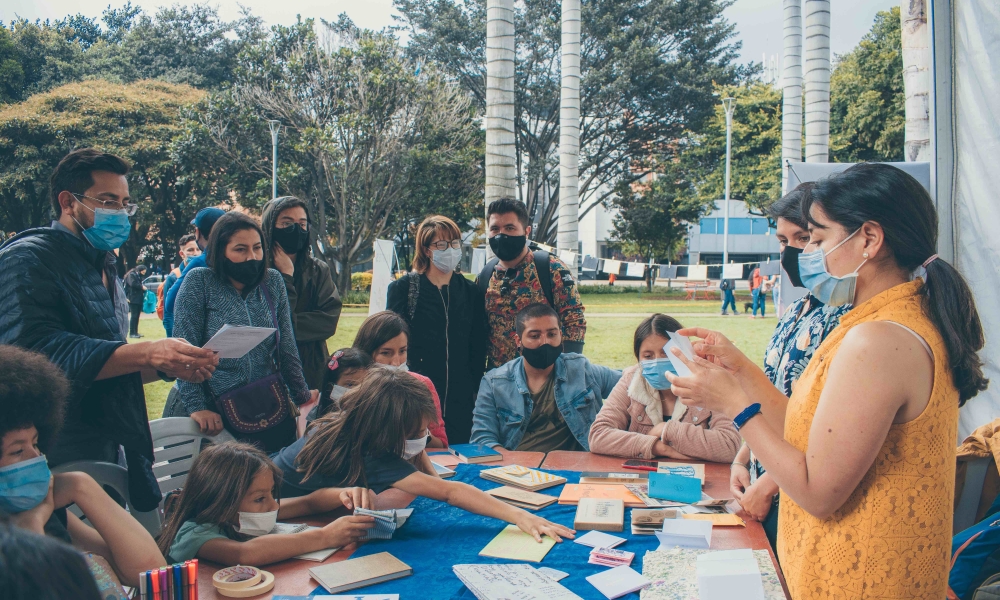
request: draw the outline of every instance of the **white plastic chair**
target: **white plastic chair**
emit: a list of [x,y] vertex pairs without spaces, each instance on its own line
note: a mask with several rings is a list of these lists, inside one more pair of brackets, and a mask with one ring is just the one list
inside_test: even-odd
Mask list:
[[[103,487],[110,487],[126,502],[126,506],[130,513],[154,538],[161,532],[161,512],[160,508],[145,512],[135,511],[132,507],[128,487],[128,470],[116,464],[106,462],[86,460],[82,460],[63,464],[52,469],[53,473],[82,472],[88,474],[99,484]],[[69,509],[79,517],[86,517],[75,504]]]
[[[165,495],[170,491],[183,487],[192,463],[200,453],[204,442],[219,443],[234,440],[233,436],[224,430],[215,436],[209,436],[202,433],[194,420],[189,417],[170,417],[153,420],[149,423],[152,436],[154,451],[153,473],[158,482],[161,493]],[[161,510],[164,505],[161,500]]]

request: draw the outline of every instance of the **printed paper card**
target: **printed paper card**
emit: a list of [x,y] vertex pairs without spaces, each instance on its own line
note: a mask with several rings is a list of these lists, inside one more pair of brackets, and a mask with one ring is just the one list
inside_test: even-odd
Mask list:
[[664,521],[662,531],[655,533],[660,543],[659,549],[664,549],[675,546],[693,548],[708,549],[711,544],[712,531],[713,523],[706,521],[676,519]]
[[482,556],[534,562],[540,562],[556,543],[554,539],[547,536],[542,536],[542,542],[538,542],[530,535],[522,531],[515,525],[508,525],[478,554]]

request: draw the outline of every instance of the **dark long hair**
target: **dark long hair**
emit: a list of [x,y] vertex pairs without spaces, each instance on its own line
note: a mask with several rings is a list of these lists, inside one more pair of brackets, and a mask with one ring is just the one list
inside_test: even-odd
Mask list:
[[792,223],[801,229],[808,230],[808,224],[802,209],[803,204],[806,198],[810,193],[815,184],[814,182],[805,182],[800,184],[773,203],[767,212],[767,216],[776,222],[780,218]]
[[273,496],[279,500],[282,477],[280,469],[256,446],[234,441],[230,441],[217,445],[211,445],[204,449],[194,461],[176,506],[169,515],[158,538],[158,546],[163,555],[167,556],[181,525],[186,521],[220,526],[230,538],[240,539],[233,526],[238,523],[239,508],[243,497],[251,487],[254,477],[265,469],[270,469],[274,478]]
[[[819,205],[828,217],[849,231],[854,231],[869,221],[878,223],[883,229],[886,243],[896,264],[905,270],[913,271],[936,253],[938,229],[937,213],[928,193],[914,178],[898,168],[883,164],[863,164],[853,166],[841,173],[817,182],[803,204],[803,213],[810,223],[817,225],[808,212],[813,205]],[[972,293],[962,275],[950,264],[939,258],[929,263],[923,289],[923,306],[942,336],[946,347],[955,384],[959,392],[960,406],[986,388],[989,382],[983,375],[982,362],[978,355],[984,344],[984,334]]]
[[[228,282],[229,278],[225,271],[225,249],[234,234],[240,231],[253,230],[260,236],[265,267],[270,264],[270,253],[261,226],[251,217],[242,213],[231,211],[222,216],[217,220],[212,228],[207,247],[208,256],[207,261],[209,266],[219,277]],[[250,285],[246,286],[247,290],[252,289],[263,281],[267,275],[266,267],[259,280]]]
[[297,469],[304,472],[304,481],[316,474],[332,477],[346,473],[346,478],[341,482],[343,486],[367,485],[363,466],[365,456],[385,453],[400,456],[404,449],[404,441],[425,418],[436,419],[436,409],[427,385],[409,373],[375,365],[370,368],[361,384],[347,392],[341,400],[342,410],[313,421],[313,432],[296,458]]
[[83,556],[70,546],[59,541],[9,524],[0,523],[0,598],[7,600],[102,600],[99,590]]
[[[262,240],[265,247],[271,249],[274,243],[273,236],[277,221],[281,213],[289,208],[300,207],[305,211],[311,227],[312,223],[309,207],[305,201],[293,196],[284,196],[271,200],[266,204],[261,217]],[[296,271],[304,256],[311,255],[311,244],[296,255]],[[268,253],[267,268],[273,268],[273,253]]]
[[634,334],[633,349],[637,360],[640,355],[640,348],[643,341],[651,335],[656,334],[669,339],[668,332],[675,332],[683,328],[680,322],[672,317],[660,313],[656,313],[643,320],[637,327]]
[[353,347],[358,349],[372,357],[376,355],[377,351],[382,345],[403,333],[410,335],[409,328],[405,320],[396,313],[388,310],[376,313],[366,318],[360,327],[354,340]]

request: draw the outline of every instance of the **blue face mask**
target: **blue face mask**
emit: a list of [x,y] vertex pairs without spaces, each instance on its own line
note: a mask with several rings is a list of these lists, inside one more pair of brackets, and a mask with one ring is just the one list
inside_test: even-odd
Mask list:
[[671,386],[665,374],[670,373],[676,376],[676,372],[669,358],[656,358],[658,359],[644,360],[641,361],[642,371],[644,377],[649,384],[656,390],[668,390]]
[[32,459],[19,462],[0,469],[0,511],[12,514],[23,512],[34,508],[43,502],[48,494],[51,475],[46,459],[43,455]]
[[798,259],[799,275],[804,286],[809,289],[816,298],[828,306],[834,307],[853,303],[855,295],[858,271],[868,261],[865,259],[853,273],[840,277],[831,275],[826,268],[825,257],[831,254],[854,236],[861,229],[859,228],[828,252],[824,253],[822,248],[813,252],[799,254]]
[[94,225],[89,228],[83,229],[82,233],[95,249],[108,252],[113,251],[121,247],[129,237],[131,228],[127,210],[91,209],[78,200],[80,205],[94,212]]

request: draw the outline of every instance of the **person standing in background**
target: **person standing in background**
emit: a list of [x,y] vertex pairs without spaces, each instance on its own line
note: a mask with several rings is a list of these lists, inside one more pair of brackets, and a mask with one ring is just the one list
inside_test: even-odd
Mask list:
[[262,226],[271,261],[270,265],[281,273],[292,310],[292,321],[298,350],[307,385],[311,389],[321,389],[330,357],[326,341],[336,333],[342,307],[342,303],[327,263],[312,256],[310,241],[310,219],[306,203],[295,197],[287,196],[271,200],[265,207],[262,217]]
[[177,267],[172,269],[166,277],[158,290],[157,313],[162,322],[164,318],[165,304],[166,294],[177,281],[183,271],[191,259],[201,255],[201,248],[198,246],[195,234],[185,234],[178,242],[178,254],[181,259],[180,263]]
[[411,333],[408,351],[409,370],[430,377],[440,397],[442,414],[445,420],[448,440],[453,444],[469,442],[477,390],[485,368],[486,334],[483,296],[477,286],[456,271],[461,259],[461,233],[457,225],[447,217],[436,215],[426,218],[417,228],[413,271],[388,285],[387,307],[407,321]]
[[[167,337],[172,337],[173,333],[174,313],[174,305],[176,298],[187,272],[200,267],[206,267],[208,258],[206,250],[208,245],[208,240],[215,222],[226,213],[219,208],[209,207],[199,210],[191,224],[195,226],[196,245],[202,250],[201,254],[190,259],[171,289],[165,291],[164,312],[163,324]],[[164,411],[164,416],[180,416],[167,413],[167,409],[171,404],[169,399]]]
[[756,318],[758,307],[760,307],[762,318],[764,315],[764,297],[762,292],[762,288],[765,278],[761,275],[759,267],[755,267],[752,271],[750,278],[750,285],[752,296],[752,318]]
[[731,279],[722,279],[720,282],[720,289],[723,294],[722,315],[727,315],[727,307],[731,305],[733,314],[738,314],[734,295],[735,281]]
[[554,255],[544,251],[531,251],[527,241],[532,231],[525,203],[509,198],[501,198],[491,203],[487,210],[489,245],[497,257],[486,265],[478,277],[477,284],[484,294],[488,331],[488,370],[505,364],[519,356],[515,322],[518,312],[533,303],[544,303],[553,307],[559,315],[563,346],[566,352],[582,354],[586,329],[584,308],[570,268]]
[[145,290],[143,280],[147,272],[147,265],[139,264],[128,272],[124,278],[124,282],[129,308],[130,317],[129,326],[129,338],[137,339],[142,337],[138,332],[138,326],[143,307],[145,296]]

